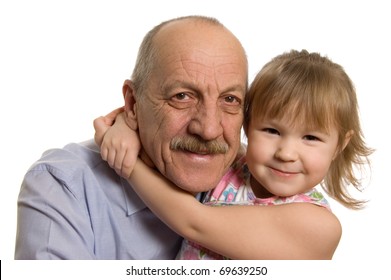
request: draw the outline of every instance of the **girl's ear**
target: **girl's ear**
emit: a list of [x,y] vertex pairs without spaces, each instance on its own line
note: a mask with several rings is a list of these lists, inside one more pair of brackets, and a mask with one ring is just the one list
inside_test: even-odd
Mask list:
[[343,143],[341,147],[341,148],[336,151],[333,159],[335,159],[340,152],[341,154],[346,147],[350,141],[352,136],[354,135],[354,131],[353,130],[349,130],[345,135]]
[[354,135],[354,131],[353,130],[349,130],[345,135],[345,137],[343,145],[341,149],[341,153],[344,150],[350,141],[352,136]]
[[138,129],[136,104],[135,91],[134,86],[131,80],[125,80],[125,81],[122,88],[125,104],[124,109],[126,122],[128,125],[132,130],[136,130]]

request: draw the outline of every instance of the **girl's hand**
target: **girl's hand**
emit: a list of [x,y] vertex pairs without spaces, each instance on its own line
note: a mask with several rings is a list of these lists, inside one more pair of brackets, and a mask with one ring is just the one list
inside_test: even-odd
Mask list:
[[102,159],[108,162],[109,166],[113,168],[116,172],[116,173],[125,178],[128,178],[132,172],[140,151],[141,147],[139,139],[138,132],[131,129],[126,123],[123,108],[118,108],[104,117],[100,117],[94,120],[95,136],[95,141],[100,147]]
[[124,111],[124,107],[120,107],[111,112],[105,116],[101,116],[95,119],[93,122],[94,127],[95,131],[94,139],[96,144],[100,147],[101,147],[103,140],[105,134],[115,122],[117,116]]

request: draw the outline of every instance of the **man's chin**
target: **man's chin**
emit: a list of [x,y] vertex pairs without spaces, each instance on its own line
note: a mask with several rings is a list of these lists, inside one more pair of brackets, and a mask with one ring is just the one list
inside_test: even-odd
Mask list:
[[220,181],[215,179],[223,177],[219,174],[213,174],[215,175],[193,176],[189,176],[184,178],[178,177],[177,178],[172,180],[177,186],[184,190],[193,193],[197,194],[196,193],[208,191],[216,187],[219,182]]
[[170,165],[166,165],[164,170],[167,178],[180,188],[193,193],[197,193],[207,191],[215,188],[225,173],[228,167],[226,164],[226,155],[221,154],[207,155],[194,154],[187,152],[176,152]]

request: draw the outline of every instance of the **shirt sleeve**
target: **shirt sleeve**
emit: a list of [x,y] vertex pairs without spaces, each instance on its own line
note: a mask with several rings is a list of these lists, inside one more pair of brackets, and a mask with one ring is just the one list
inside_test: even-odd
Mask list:
[[33,169],[28,172],[23,180],[18,200],[18,209],[17,230],[15,252],[15,259],[95,259],[94,254],[93,233],[89,219],[87,207],[78,199],[66,185],[66,183],[58,179],[54,170],[49,170],[49,168],[40,166],[40,168]]

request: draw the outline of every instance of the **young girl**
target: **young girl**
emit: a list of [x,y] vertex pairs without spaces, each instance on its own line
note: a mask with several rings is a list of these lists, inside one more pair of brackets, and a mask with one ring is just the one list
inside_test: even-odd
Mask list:
[[[372,150],[365,145],[359,121],[358,106],[353,84],[341,66],[318,54],[303,50],[290,52],[277,56],[264,66],[254,80],[246,97],[244,112],[244,130],[248,139],[247,153],[226,174],[217,187],[207,193],[202,205],[193,195],[178,188],[138,159],[128,181],[150,209],[174,230],[185,238],[177,259],[331,259],[340,240],[341,227],[337,218],[333,215],[325,198],[315,187],[320,184],[331,197],[350,209],[361,209],[366,201],[354,199],[349,193],[348,187],[360,188],[360,183],[355,174],[355,167],[367,164]],[[105,136],[102,146],[103,156],[112,166],[127,161],[125,149],[111,144],[116,137],[114,131],[124,134],[124,122],[119,119]],[[105,132],[104,119],[96,119],[97,143],[101,142]],[[231,207],[209,207],[227,205]],[[128,150],[135,150],[130,145]]]

